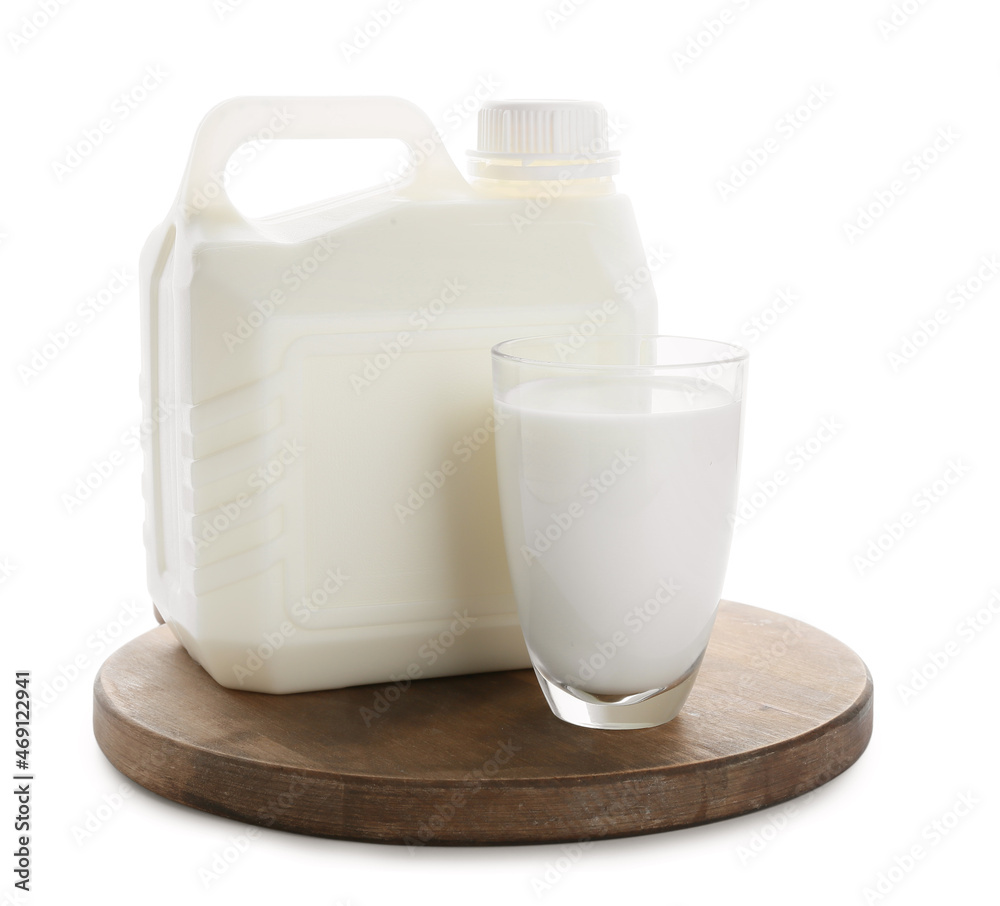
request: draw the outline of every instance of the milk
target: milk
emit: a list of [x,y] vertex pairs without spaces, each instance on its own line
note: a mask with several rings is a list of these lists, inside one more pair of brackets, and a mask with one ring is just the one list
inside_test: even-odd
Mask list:
[[682,377],[569,377],[539,379],[515,386],[496,402],[498,475],[507,554],[523,633],[533,660],[555,682],[595,695],[628,695],[670,687],[696,667],[706,647],[720,597],[732,533],[731,515],[736,505],[740,441],[741,402],[717,385]]
[[[470,182],[458,171],[424,113],[397,97],[237,98],[214,108],[199,128],[175,205],[143,249],[143,412],[155,427],[144,439],[145,535],[150,593],[159,613],[188,651],[220,684],[243,690],[282,693],[528,666],[504,553],[494,461],[490,347],[504,339],[550,333],[655,332],[657,302],[629,199],[615,192],[616,157],[606,147],[606,115],[600,105],[565,102],[486,105]],[[244,140],[280,124],[275,140],[399,138],[413,154],[407,177],[266,219],[245,217],[227,196],[225,168]]]

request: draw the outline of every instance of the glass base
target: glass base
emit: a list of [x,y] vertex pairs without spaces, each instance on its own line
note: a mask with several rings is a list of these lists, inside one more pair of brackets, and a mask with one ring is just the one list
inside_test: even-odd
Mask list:
[[694,684],[701,661],[701,657],[681,678],[668,687],[629,695],[595,695],[557,682],[549,677],[536,664],[534,669],[543,692],[553,713],[562,720],[578,726],[612,730],[651,728],[667,723],[680,712]]

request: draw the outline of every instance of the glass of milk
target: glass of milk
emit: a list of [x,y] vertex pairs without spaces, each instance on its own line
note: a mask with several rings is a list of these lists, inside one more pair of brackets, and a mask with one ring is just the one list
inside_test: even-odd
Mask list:
[[608,729],[644,728],[663,724],[678,715],[693,685],[711,633],[725,576],[737,501],[743,402],[749,355],[742,347],[708,340],[666,336],[585,336],[575,335],[508,340],[492,348],[498,482],[507,557],[525,641],[542,690],[556,716],[576,725]]

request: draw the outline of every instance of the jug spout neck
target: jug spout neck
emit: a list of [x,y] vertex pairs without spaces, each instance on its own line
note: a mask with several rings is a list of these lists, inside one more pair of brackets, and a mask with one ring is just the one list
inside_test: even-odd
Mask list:
[[617,190],[614,180],[609,176],[586,178],[570,178],[566,176],[556,175],[547,179],[504,179],[483,177],[475,178],[470,183],[478,193],[490,197],[501,197],[516,198],[544,196],[551,200],[563,197],[600,196],[617,194]]

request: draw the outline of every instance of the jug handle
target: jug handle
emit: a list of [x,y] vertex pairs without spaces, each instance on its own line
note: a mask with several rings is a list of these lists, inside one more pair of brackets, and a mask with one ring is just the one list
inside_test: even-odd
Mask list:
[[229,99],[210,110],[198,127],[178,198],[178,207],[188,216],[209,214],[243,219],[231,202],[225,190],[224,170],[232,155],[241,144],[256,138],[303,139],[399,139],[414,152],[416,163],[399,189],[412,197],[444,197],[469,194],[469,187],[444,147],[433,124],[423,111],[405,99],[388,96],[316,97],[248,96]]

